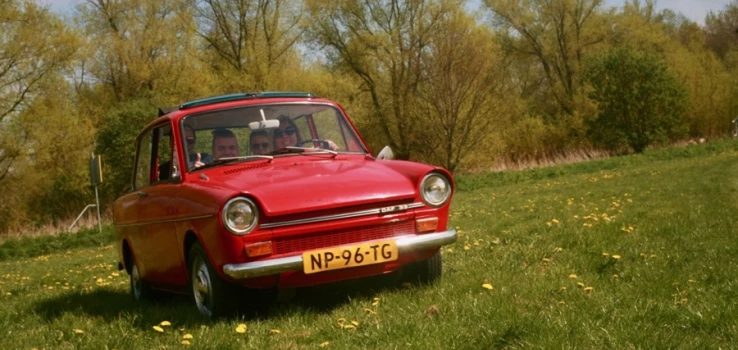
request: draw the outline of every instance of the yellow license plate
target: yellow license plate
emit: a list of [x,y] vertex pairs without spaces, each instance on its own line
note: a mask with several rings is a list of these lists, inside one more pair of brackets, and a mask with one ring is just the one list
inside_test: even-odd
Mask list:
[[304,273],[308,274],[332,270],[375,264],[397,260],[399,254],[395,240],[385,240],[383,241],[376,241],[360,244],[336,247],[305,252],[303,254],[303,261]]

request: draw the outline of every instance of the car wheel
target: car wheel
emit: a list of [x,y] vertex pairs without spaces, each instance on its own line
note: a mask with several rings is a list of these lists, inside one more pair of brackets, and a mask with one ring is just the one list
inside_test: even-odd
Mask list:
[[134,259],[131,267],[130,280],[130,284],[131,294],[134,300],[141,301],[150,297],[151,293],[148,283],[141,278],[140,272]]
[[405,270],[408,274],[409,282],[424,284],[431,284],[440,279],[442,272],[442,258],[439,251],[429,258],[418,262],[413,263],[407,266]]
[[226,309],[227,296],[229,288],[228,284],[220,278],[212,267],[207,256],[199,243],[194,243],[190,250],[188,264],[190,271],[190,283],[196,306],[200,314],[208,318],[215,318],[224,314]]

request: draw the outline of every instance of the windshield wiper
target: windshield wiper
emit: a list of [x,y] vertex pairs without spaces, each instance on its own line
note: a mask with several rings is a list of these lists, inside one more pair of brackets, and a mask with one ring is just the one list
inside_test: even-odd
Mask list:
[[331,150],[320,148],[313,148],[303,147],[289,146],[272,153],[273,154],[301,153],[328,153],[337,156],[338,152]]
[[198,168],[196,168],[197,170],[205,168],[213,167],[219,165],[230,163],[237,161],[243,161],[259,159],[267,159],[271,161],[275,157],[268,155],[251,155],[247,156],[229,157],[224,157],[202,166]]

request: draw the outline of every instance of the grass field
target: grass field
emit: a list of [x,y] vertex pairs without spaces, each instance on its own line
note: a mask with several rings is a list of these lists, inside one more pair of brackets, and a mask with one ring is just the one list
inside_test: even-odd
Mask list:
[[[109,239],[87,234],[83,244],[65,236],[4,242],[0,249],[0,343],[1,349],[134,349],[191,348],[196,349],[291,348],[380,349],[601,348],[738,348],[738,243],[735,236],[738,213],[738,142],[726,141],[551,168],[460,177],[450,220],[461,236],[456,244],[443,249],[444,275],[439,284],[425,287],[389,286],[370,288],[368,283],[340,285],[336,288],[300,291],[295,298],[274,304],[266,313],[210,322],[200,319],[189,299],[182,297],[140,304],[132,302],[128,292],[128,277],[114,268],[116,256]],[[356,327],[342,327],[356,321]]]

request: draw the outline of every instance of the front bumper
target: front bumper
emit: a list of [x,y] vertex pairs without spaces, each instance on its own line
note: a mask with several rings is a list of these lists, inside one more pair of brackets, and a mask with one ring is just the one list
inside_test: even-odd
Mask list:
[[[234,279],[242,279],[277,274],[284,272],[303,270],[303,259],[302,255],[237,264],[228,264],[223,267],[223,270],[226,275]],[[400,254],[426,250],[441,247],[441,246],[454,243],[457,239],[457,231],[452,229],[447,231],[425,234],[400,236],[396,238],[396,243]]]

